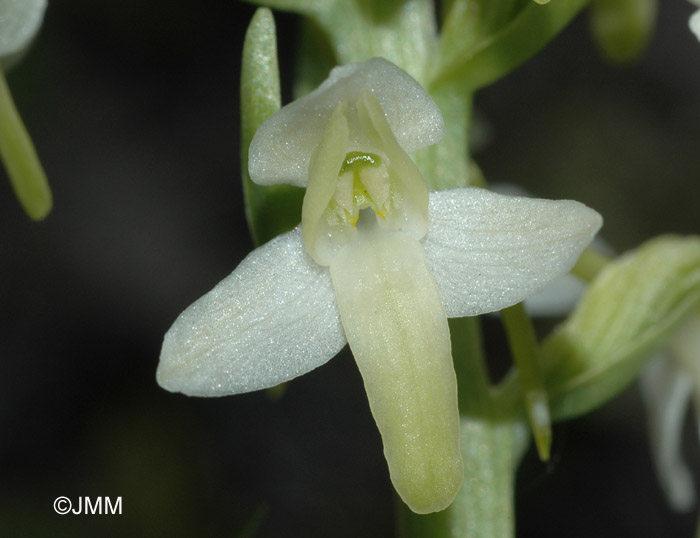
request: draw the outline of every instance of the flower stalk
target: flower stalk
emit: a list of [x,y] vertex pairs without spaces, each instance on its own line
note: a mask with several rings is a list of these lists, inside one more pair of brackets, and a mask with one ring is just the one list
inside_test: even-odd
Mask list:
[[34,220],[42,220],[48,215],[52,206],[52,196],[46,175],[40,162],[36,150],[17,110],[6,81],[4,74],[0,67],[0,154],[6,169],[13,189],[22,206],[30,218]]
[[549,461],[552,438],[551,421],[546,390],[537,357],[538,349],[537,341],[533,325],[521,302],[501,311],[501,318],[504,326],[511,351],[519,376],[522,385],[524,401],[539,456],[542,461]]

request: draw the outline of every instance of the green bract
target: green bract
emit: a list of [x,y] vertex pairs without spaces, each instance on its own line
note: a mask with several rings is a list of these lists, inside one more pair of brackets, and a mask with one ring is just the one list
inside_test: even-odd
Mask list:
[[700,238],[668,236],[650,241],[638,249],[609,264],[590,287],[575,311],[542,345],[541,354],[553,419],[563,420],[585,413],[604,403],[618,393],[633,379],[652,354],[660,348],[700,302]]
[[274,19],[269,9],[261,8],[256,11],[247,31],[243,50],[241,80],[241,171],[247,219],[250,231],[255,243],[259,245],[292,228],[299,222],[303,191],[291,185],[277,185],[264,188],[251,181],[248,172],[248,148],[255,132],[265,119],[280,109],[281,101]]

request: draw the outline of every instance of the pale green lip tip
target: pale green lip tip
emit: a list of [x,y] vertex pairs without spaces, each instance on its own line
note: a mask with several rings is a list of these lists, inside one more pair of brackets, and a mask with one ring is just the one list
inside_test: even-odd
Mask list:
[[456,479],[448,481],[432,488],[425,485],[410,493],[397,491],[405,504],[415,513],[422,515],[443,511],[452,504],[461,489],[463,482],[463,469],[460,464],[459,472],[455,474]]

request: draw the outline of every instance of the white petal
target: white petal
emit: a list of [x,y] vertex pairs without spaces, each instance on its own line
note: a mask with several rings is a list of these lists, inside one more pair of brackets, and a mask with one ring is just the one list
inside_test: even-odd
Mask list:
[[41,25],[47,4],[47,0],[0,0],[0,58],[4,58],[19,52],[27,46],[38,31]]
[[[310,156],[320,140],[333,111],[339,103],[346,101],[352,106],[364,91],[369,90],[379,102],[395,137],[405,151],[410,152],[439,141],[444,133],[444,124],[439,109],[419,83],[404,71],[383,58],[373,58],[363,63],[351,64],[337,67],[331,71],[329,78],[310,94],[286,106],[263,122],[252,140],[249,152],[249,172],[252,180],[260,184],[288,183],[299,186],[306,186]],[[351,140],[352,149],[362,149],[363,140]]]
[[376,225],[372,231],[361,230],[358,239],[346,245],[332,261],[330,269],[343,324],[350,346],[363,378],[371,409],[381,434],[392,481],[399,495],[414,512],[424,513],[442,510],[452,502],[462,483],[463,471],[459,442],[459,421],[456,380],[452,362],[449,329],[436,285],[430,274],[419,242],[403,233],[381,230]]
[[[570,313],[575,307],[586,288],[585,284],[578,278],[571,274],[566,274],[554,280],[539,292],[527,298],[524,304],[528,313],[533,316],[561,316]],[[518,185],[511,183],[489,183],[489,189],[497,193],[512,196],[533,197],[530,193]],[[614,250],[599,237],[595,237],[591,244],[599,251],[614,257]]]
[[312,261],[303,248],[299,231],[295,230],[278,237],[249,254],[235,271],[181,314],[165,336],[157,373],[157,381],[163,388],[195,396],[216,396],[248,392],[273,386],[305,373],[323,364],[340,351],[346,342],[334,297],[329,272]]
[[545,287],[551,281],[570,270],[602,224],[602,219],[598,213],[575,201],[552,201],[499,195],[483,189],[469,188],[430,193],[430,225],[423,244],[428,261],[438,286],[449,318],[481,314],[502,309],[521,301]]
[[693,508],[696,496],[691,473],[682,457],[681,448],[683,421],[691,393],[691,382],[686,374],[674,366],[667,356],[659,355],[652,360],[640,376],[640,385],[647,410],[651,447],[658,478],[672,508],[678,511],[687,511]]

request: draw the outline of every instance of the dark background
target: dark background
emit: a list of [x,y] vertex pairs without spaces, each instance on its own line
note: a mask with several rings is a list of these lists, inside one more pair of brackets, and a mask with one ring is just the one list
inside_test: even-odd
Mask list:
[[[240,194],[238,144],[238,81],[243,33],[255,7],[231,1],[62,0],[50,3],[43,29],[25,62],[8,74],[9,84],[50,179],[56,206],[44,223],[33,223],[22,213],[6,180],[0,181],[0,536],[133,536],[392,537],[394,530],[393,496],[379,440],[352,357],[346,351],[320,369],[291,383],[280,401],[263,392],[219,399],[192,399],[162,391],[153,380],[162,337],[179,312],[231,271],[250,249]],[[490,181],[515,182],[541,197],[578,199],[597,209],[605,218],[604,236],[615,250],[624,251],[661,232],[697,233],[700,162],[700,44],[686,28],[692,5],[679,1],[662,3],[656,34],[644,59],[635,67],[617,68],[602,61],[589,37],[585,13],[536,59],[476,97],[476,106],[488,136],[476,158]],[[518,536],[619,537],[693,536],[697,514],[675,515],[667,509],[651,468],[643,408],[635,386],[590,416],[555,427],[554,460],[545,466],[530,450],[517,477]],[[58,516],[51,506],[58,495],[123,497],[122,516]],[[283,70],[288,73],[293,57],[296,17],[277,13]],[[497,321],[486,319],[487,346],[496,373],[508,360]],[[700,461],[697,437],[689,416],[684,447],[697,476]]]

